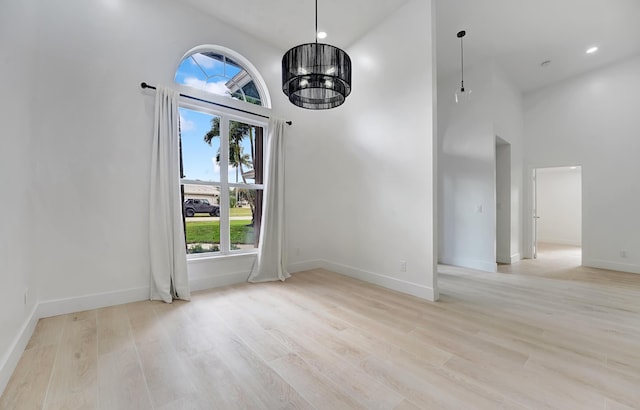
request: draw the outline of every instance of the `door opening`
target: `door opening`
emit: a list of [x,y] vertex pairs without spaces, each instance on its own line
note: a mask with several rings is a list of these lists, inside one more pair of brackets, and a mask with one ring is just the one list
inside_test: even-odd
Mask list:
[[533,170],[533,216],[532,221],[533,243],[533,259],[550,257],[563,258],[577,258],[577,264],[581,265],[582,231],[582,166],[564,166],[562,167],[538,168]]

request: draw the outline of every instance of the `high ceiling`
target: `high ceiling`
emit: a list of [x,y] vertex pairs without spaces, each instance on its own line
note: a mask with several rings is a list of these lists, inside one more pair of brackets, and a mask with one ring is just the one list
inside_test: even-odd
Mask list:
[[[438,74],[444,76],[460,72],[460,47],[456,32],[465,28],[465,67],[494,58],[521,91],[527,92],[640,53],[640,0],[436,0],[436,31]],[[297,44],[314,41],[314,0],[180,0],[285,50]],[[329,34],[326,42],[345,49],[391,13],[403,5],[408,0],[319,0],[319,29]],[[585,52],[591,45],[598,45],[599,51],[588,56]],[[552,60],[544,69],[540,63]]]
[[[280,48],[284,51],[297,45],[315,41],[315,0],[180,0],[195,7]],[[404,4],[408,0],[318,0],[318,29],[329,33],[326,42],[341,48],[347,47],[390,14]]]
[[[438,68],[443,74],[460,71],[460,45],[455,33],[464,28],[468,33],[464,40],[465,56],[465,66],[493,57],[521,91],[526,92],[542,87],[640,53],[640,0],[438,0],[436,4],[437,26],[437,48]],[[600,48],[595,54],[587,55],[585,50],[594,45]],[[543,68],[541,62],[551,60],[550,64]]]

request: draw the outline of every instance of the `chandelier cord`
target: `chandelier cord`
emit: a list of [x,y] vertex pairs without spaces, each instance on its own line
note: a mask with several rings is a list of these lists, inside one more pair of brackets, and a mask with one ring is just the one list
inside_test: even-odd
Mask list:
[[464,91],[464,62],[463,43],[463,39],[462,37],[460,38],[461,44],[461,91],[465,92]]
[[318,0],[315,0],[315,42],[317,45],[318,41]]

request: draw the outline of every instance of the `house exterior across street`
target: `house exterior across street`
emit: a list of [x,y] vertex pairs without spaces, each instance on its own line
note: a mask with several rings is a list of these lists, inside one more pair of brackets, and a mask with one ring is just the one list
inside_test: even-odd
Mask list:
[[220,192],[219,187],[207,185],[188,184],[184,184],[184,199],[207,199],[210,204],[219,204],[219,200]]

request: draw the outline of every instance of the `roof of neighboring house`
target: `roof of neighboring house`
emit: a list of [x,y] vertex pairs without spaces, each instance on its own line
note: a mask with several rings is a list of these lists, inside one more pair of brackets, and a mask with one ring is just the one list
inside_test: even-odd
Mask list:
[[184,184],[184,189],[185,195],[206,195],[219,196],[220,192],[219,187],[215,186],[208,185],[188,184]]

